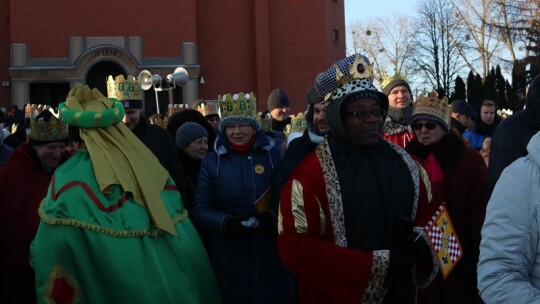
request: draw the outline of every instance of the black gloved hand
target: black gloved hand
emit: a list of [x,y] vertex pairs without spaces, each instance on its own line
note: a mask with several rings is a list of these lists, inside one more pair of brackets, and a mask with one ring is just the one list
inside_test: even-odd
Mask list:
[[245,235],[253,232],[254,228],[253,227],[249,227],[242,225],[242,221],[247,221],[250,217],[248,216],[230,216],[225,220],[224,229],[225,234],[232,235]]
[[255,216],[259,222],[259,226],[256,229],[262,232],[270,232],[277,231],[277,218],[273,212],[269,211],[264,211],[266,212],[256,213]]

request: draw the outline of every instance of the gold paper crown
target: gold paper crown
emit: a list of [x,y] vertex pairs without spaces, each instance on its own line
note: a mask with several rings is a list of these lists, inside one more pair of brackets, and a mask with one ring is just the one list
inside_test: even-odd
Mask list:
[[436,96],[438,96],[437,92],[433,91],[428,94],[424,96],[420,95],[418,100],[414,104],[413,112],[413,116],[421,114],[426,115],[430,115],[440,119],[442,122],[446,123],[449,128],[450,126],[451,118],[451,114],[452,110],[450,105],[446,96],[440,99]]
[[48,105],[36,104],[26,104],[25,109],[25,118],[31,118],[35,117],[40,114],[43,110],[47,109],[50,107]]
[[401,80],[406,82],[408,81],[407,74],[403,75],[401,75],[397,69],[394,69],[394,75],[390,77],[387,73],[385,73],[384,78],[381,84],[381,87],[384,91],[384,89],[387,85],[393,81],[397,80]]
[[122,101],[127,100],[142,100],[142,95],[141,84],[132,75],[128,75],[127,80],[123,75],[119,75],[114,78],[110,74],[107,81],[107,93],[109,98],[114,98],[118,99]]
[[272,117],[270,113],[268,113],[265,115],[264,116],[262,112],[259,112],[257,115],[257,120],[258,120],[261,127],[264,132],[271,132],[272,130]]
[[43,117],[36,119],[33,115],[30,119],[30,133],[29,135],[30,139],[40,141],[55,141],[65,139],[68,137],[68,128],[66,124],[59,120],[58,113],[53,112],[50,108],[44,111],[50,111],[50,117],[47,122]]
[[256,98],[253,92],[247,93],[240,92],[240,93],[232,95],[229,93],[225,95],[219,95],[218,97],[220,110],[222,119],[233,116],[257,118],[257,107]]
[[203,116],[213,115],[213,114],[217,115],[221,114],[219,112],[219,104],[215,102],[202,101],[198,104],[197,109]]
[[290,129],[289,133],[297,132],[302,133],[303,133],[307,127],[306,122],[304,118],[304,114],[303,113],[299,113],[295,116],[296,115],[290,115],[291,119]]
[[163,128],[166,128],[168,123],[168,117],[165,115],[155,114],[151,116],[150,115],[149,122],[152,124],[157,125]]
[[178,112],[185,111],[183,110],[189,109],[189,108],[188,104],[169,104],[168,106],[167,115],[170,117],[174,114]]

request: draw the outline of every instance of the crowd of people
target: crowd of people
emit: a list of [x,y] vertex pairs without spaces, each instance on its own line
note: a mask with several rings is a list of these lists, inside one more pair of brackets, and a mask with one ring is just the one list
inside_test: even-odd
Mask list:
[[57,109],[28,105],[26,112],[15,108],[2,116],[0,138],[0,247],[0,295],[3,303],[458,303],[530,303],[540,299],[540,235],[538,227],[539,176],[540,78],[536,77],[529,86],[526,108],[504,119],[498,116],[496,103],[485,98],[476,110],[464,99],[451,100],[432,91],[414,98],[406,74],[397,71],[381,80],[380,90],[374,85],[370,59],[361,54],[352,54],[320,72],[306,90],[305,112],[293,117],[290,112],[290,100],[285,89],[277,88],[267,96],[266,111],[258,112],[260,99],[251,92],[229,92],[213,100],[200,100],[167,117],[166,125],[158,125],[144,115],[140,83],[132,75],[108,77],[107,97],[92,87],[76,85]]

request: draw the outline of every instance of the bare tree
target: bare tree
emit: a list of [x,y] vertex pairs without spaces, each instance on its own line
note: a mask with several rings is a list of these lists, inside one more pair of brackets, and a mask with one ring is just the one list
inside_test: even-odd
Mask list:
[[365,54],[374,64],[374,72],[376,80],[381,82],[386,73],[390,73],[394,70],[400,71],[400,73],[407,73],[405,69],[413,54],[413,38],[415,34],[413,30],[412,23],[409,17],[402,15],[395,15],[391,17],[373,19],[354,23],[349,29],[351,40],[352,50],[349,52],[359,52]]
[[484,80],[493,66],[494,57],[501,57],[502,42],[500,38],[500,31],[490,25],[500,18],[501,12],[495,11],[495,0],[452,0],[451,2],[460,21],[461,32],[457,32],[465,37],[455,37],[454,41],[461,57],[467,65],[471,71],[480,75]]
[[424,77],[425,81],[424,85],[431,87],[426,89],[434,89],[448,96],[453,86],[455,77],[459,75],[465,65],[459,53],[459,50],[455,43],[456,37],[460,37],[458,20],[456,13],[452,4],[444,0],[420,0],[416,18],[416,22],[417,34],[414,41],[414,56],[412,57],[414,72]]

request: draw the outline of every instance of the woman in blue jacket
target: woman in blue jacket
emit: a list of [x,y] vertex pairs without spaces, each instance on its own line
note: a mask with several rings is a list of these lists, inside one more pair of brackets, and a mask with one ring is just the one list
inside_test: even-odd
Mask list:
[[247,94],[240,93],[233,96],[229,94],[224,97],[220,106],[222,113],[217,139],[214,145],[214,150],[203,159],[198,178],[195,203],[192,216],[198,228],[209,232],[212,237],[211,253],[213,266],[218,280],[224,303],[294,303],[293,276],[284,269],[277,252],[277,206],[270,206],[265,202],[271,202],[270,187],[274,173],[282,153],[273,140],[264,133],[254,114],[249,112],[244,116],[234,115],[228,116],[226,102],[234,103],[237,110],[237,103],[255,98]]

